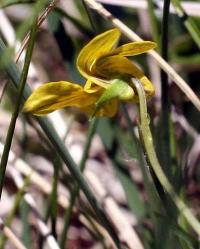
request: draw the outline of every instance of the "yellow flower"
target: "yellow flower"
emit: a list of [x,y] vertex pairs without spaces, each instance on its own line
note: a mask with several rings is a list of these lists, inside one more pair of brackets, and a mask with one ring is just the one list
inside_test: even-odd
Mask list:
[[[64,81],[47,83],[41,86],[32,93],[25,103],[23,111],[32,113],[35,115],[45,115],[58,109],[66,107],[77,107],[90,115],[94,113],[97,104],[102,95],[106,95],[104,103],[94,115],[101,116],[114,116],[118,109],[119,101],[137,101],[137,97],[134,92],[134,89],[129,85],[131,77],[134,77],[139,79],[143,85],[147,98],[153,96],[154,92],[154,87],[141,70],[128,59],[126,57],[144,53],[156,46],[156,44],[150,41],[134,42],[128,43],[119,47],[115,48],[120,36],[120,31],[117,29],[112,29],[97,36],[88,43],[81,51],[77,59],[77,67],[82,75],[87,79],[85,86],[83,87],[77,84]],[[120,86],[115,90],[113,86]],[[120,84],[117,83],[119,80]]]

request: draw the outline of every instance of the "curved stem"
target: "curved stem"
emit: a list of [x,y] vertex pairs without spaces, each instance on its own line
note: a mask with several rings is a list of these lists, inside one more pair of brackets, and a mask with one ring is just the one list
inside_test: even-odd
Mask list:
[[182,214],[190,225],[196,232],[199,236],[200,234],[200,224],[199,222],[188,207],[179,197],[174,190],[174,189],[170,182],[166,176],[159,162],[154,148],[152,135],[149,126],[149,120],[147,111],[146,98],[144,90],[142,85],[137,79],[133,79],[132,81],[137,92],[139,97],[140,125],[139,123],[140,135],[142,142],[143,140],[143,145],[144,149],[148,162],[150,166],[153,170],[159,181],[162,186],[172,199],[180,213],[181,214]]

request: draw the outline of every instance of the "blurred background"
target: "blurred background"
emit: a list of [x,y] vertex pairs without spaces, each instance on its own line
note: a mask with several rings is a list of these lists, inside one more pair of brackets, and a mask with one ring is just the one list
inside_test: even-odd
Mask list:
[[[17,121],[5,177],[3,192],[0,204],[0,213],[1,231],[0,248],[51,248],[86,249],[117,248],[107,229],[101,225],[99,219],[82,192],[72,201],[76,181],[62,161],[57,150],[51,143],[38,123],[31,114],[20,113]],[[123,103],[116,117],[112,118],[99,118],[96,122],[89,151],[86,156],[84,175],[85,179],[114,230],[123,248],[138,249],[195,249],[199,248],[199,238],[187,223],[182,214],[178,212],[173,202],[165,192],[146,161],[142,148],[142,142],[139,137],[137,127],[139,118],[137,105]],[[76,68],[76,59],[81,49],[96,35],[114,27],[111,19],[107,19],[83,0],[75,0],[45,1],[38,5],[38,1],[0,0],[0,36],[7,46],[6,53],[0,57],[1,66],[0,73],[0,153],[2,153],[12,113],[17,100],[16,90],[3,65],[9,66],[8,56],[14,60],[19,59],[16,66],[21,70],[24,62],[25,50],[21,49],[31,25],[32,16],[37,13],[41,20],[37,33],[27,81],[32,90],[44,83],[65,80],[83,85],[85,81]],[[156,90],[154,98],[148,101],[149,122],[153,136],[155,149],[165,172],[181,199],[185,201],[197,218],[199,217],[200,175],[199,165],[200,161],[200,114],[192,102],[180,89],[171,77],[163,79],[161,74],[160,63],[146,54],[131,58],[144,72],[154,84]],[[158,46],[156,51],[167,59],[169,63],[199,97],[200,93],[200,56],[199,49],[200,1],[172,1],[169,13],[169,22],[163,27],[163,7],[166,1],[158,0],[98,0],[111,14],[120,20],[143,39],[157,42]],[[48,115],[49,120],[62,140],[77,165],[80,163],[92,123],[87,115],[74,108],[67,108]],[[119,44],[130,42],[128,36],[122,35]],[[168,126],[164,121],[163,113],[168,112]],[[194,25],[192,30],[188,24],[188,17]],[[163,43],[163,31],[166,35],[165,43]],[[179,3],[183,8],[181,13]],[[23,51],[18,59],[19,52]]]

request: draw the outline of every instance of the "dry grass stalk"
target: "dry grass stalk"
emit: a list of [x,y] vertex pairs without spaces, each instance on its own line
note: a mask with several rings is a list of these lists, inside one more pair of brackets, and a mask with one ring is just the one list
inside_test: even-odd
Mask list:
[[[143,9],[147,10],[148,6],[148,4],[146,0],[107,0],[96,0],[99,2],[105,4],[120,6],[134,8],[139,9]],[[187,14],[187,15],[192,16],[200,16],[200,4],[196,2],[194,2],[184,1],[183,3],[182,1],[182,6]],[[163,8],[163,1],[157,1],[156,4],[157,9],[158,9],[161,11]],[[170,6],[170,13],[176,13],[176,11],[174,7],[172,6]]]
[[[50,12],[54,9],[56,5],[59,1],[60,0],[53,0],[43,12],[40,16],[39,15],[38,22],[37,21],[38,29],[45,20]],[[29,31],[22,42],[22,44],[19,50],[16,54],[15,58],[15,62],[17,63],[22,53],[26,47],[28,43],[30,37],[30,33]]]
[[11,242],[16,249],[27,249],[22,243],[16,236],[9,227],[5,226],[2,219],[0,217],[0,225],[1,229],[4,234]]

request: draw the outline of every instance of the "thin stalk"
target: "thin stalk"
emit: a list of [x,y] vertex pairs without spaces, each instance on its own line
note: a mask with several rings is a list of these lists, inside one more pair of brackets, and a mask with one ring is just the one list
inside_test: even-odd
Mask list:
[[89,21],[94,32],[97,33],[97,29],[98,31],[95,21],[93,19],[93,17],[91,11],[88,7],[84,0],[81,0],[82,3],[84,7],[88,17]]
[[83,214],[88,221],[91,226],[91,230],[92,228],[94,232],[94,236],[96,236],[98,240],[102,243],[103,248],[106,249],[111,249],[109,245],[109,248],[108,247],[106,243],[103,235],[102,234],[102,233],[95,222],[92,218],[92,216],[88,213],[90,212],[85,212],[84,210]]
[[90,37],[93,37],[93,33],[95,32],[93,32],[84,25],[81,21],[74,17],[70,15],[62,9],[58,7],[56,7],[55,10],[59,15],[67,19],[68,20],[69,20],[79,29],[85,34],[83,35],[86,35]]
[[[168,76],[162,69],[161,72],[161,96],[162,94],[161,103],[161,128],[162,126],[161,134],[162,138],[161,139],[161,157],[163,166],[166,173],[168,177],[171,177],[171,167],[170,146],[170,125],[169,127],[170,121],[169,123],[170,115],[170,106],[168,80]],[[163,14],[162,26],[161,45],[161,52],[162,58],[166,61],[168,61],[168,30],[169,12],[170,4],[170,0],[166,0],[164,1]]]
[[[62,164],[62,163],[59,156],[54,152],[52,147],[50,152],[55,153],[55,158],[53,161],[53,166],[54,170],[52,184],[52,188],[50,194],[50,196],[47,202],[47,206],[45,210],[44,215],[43,222],[47,224],[48,223],[48,219],[50,218],[51,226],[51,233],[53,237],[57,240],[57,232],[56,228],[57,222],[58,200],[58,193],[59,173],[60,168],[61,170]],[[41,234],[40,233],[38,240],[38,246],[39,248],[43,248],[44,243],[47,238]]]
[[179,0],[172,0],[172,4],[173,4],[175,9],[177,13],[184,23],[185,26],[188,31],[196,44],[197,44],[198,48],[200,48],[200,30],[199,28],[192,17],[188,16],[184,10]]
[[[58,188],[59,174],[59,170],[61,167],[61,161],[58,155],[56,153],[55,158],[53,165],[54,171],[52,185],[52,189],[51,191],[49,200],[47,202],[47,208],[46,208],[43,221],[46,223],[47,223],[49,218],[50,218],[51,224],[51,233],[54,238],[57,239],[56,225],[57,219],[57,214],[58,204],[57,200],[58,194],[57,190]],[[45,239],[43,235],[41,233],[40,235],[38,241],[39,248],[43,248],[44,239]]]
[[[61,249],[64,249],[65,247],[65,243],[67,236],[68,231],[70,224],[71,219],[73,211],[73,208],[75,204],[76,199],[79,193],[80,188],[78,184],[76,184],[70,197],[70,203],[68,208],[66,211],[64,220],[64,224],[60,240],[60,245]],[[85,167],[86,161],[88,157],[89,150],[91,145],[92,139],[95,133],[97,125],[98,119],[94,118],[91,122],[90,126],[89,127],[87,138],[80,164],[80,168],[81,172],[83,172]]]
[[14,109],[10,123],[7,133],[5,144],[0,164],[0,199],[1,197],[5,175],[8,158],[9,153],[15,128],[17,117],[18,117],[23,96],[23,91],[25,86],[29,68],[30,62],[31,61],[34,44],[36,34],[37,26],[37,20],[36,17],[33,23],[30,36],[30,40],[26,55],[23,69],[21,75],[20,79],[19,84],[16,102],[14,108]]
[[151,132],[149,125],[149,116],[148,118],[146,99],[145,93],[142,85],[139,80],[135,79],[133,79],[133,83],[139,97],[139,103],[140,121],[139,128],[141,141],[143,141],[143,144],[144,152],[147,158],[147,160],[150,166],[154,172],[160,183],[165,190],[169,195],[173,201],[179,211],[185,218],[188,223],[194,230],[199,236],[200,234],[200,224],[196,217],[192,214],[191,210],[188,207],[179,197],[176,193],[172,185],[166,176],[159,162],[154,148],[152,135]]
[[[108,220],[102,208],[95,197],[81,173],[80,170],[72,158],[69,152],[58,135],[49,119],[44,117],[38,117],[36,119],[54,147],[59,155],[62,159],[66,166],[69,170],[80,186],[85,195],[88,200],[101,224],[103,225],[110,235],[117,247],[118,248],[122,248],[121,244],[116,233],[111,224]],[[13,86],[17,88],[19,83],[19,73],[17,68],[15,64],[10,59],[10,63],[5,66],[5,69],[13,83]],[[31,93],[30,88],[26,84],[23,95],[25,101]],[[6,48],[1,38],[0,41],[0,57],[5,53]]]
[[52,234],[56,239],[57,237],[56,227],[57,213],[57,208],[58,208],[57,204],[58,192],[57,194],[58,188],[59,174],[59,170],[61,166],[60,159],[58,155],[57,154],[55,159],[54,166],[53,184],[50,200],[50,206],[49,204],[50,210],[49,210],[51,217],[51,226]]
[[[39,17],[38,20],[37,24],[39,28],[44,21],[52,10],[54,9],[56,5],[59,0],[52,0],[42,13]],[[24,38],[21,44],[21,46],[19,50],[17,52],[15,58],[15,62],[17,63],[22,53],[26,47],[30,37],[29,31]],[[45,4],[45,1],[40,4],[42,5],[37,6],[37,5],[33,8],[33,12],[35,11],[36,15],[44,6],[43,4]],[[32,12],[33,18],[34,16],[34,12],[33,14]],[[39,7],[41,8],[38,8]]]
[[148,0],[148,12],[150,20],[152,32],[153,37],[154,41],[158,44],[157,49],[159,53],[160,51],[160,39],[158,21],[155,14],[154,8],[154,4],[152,0]]

